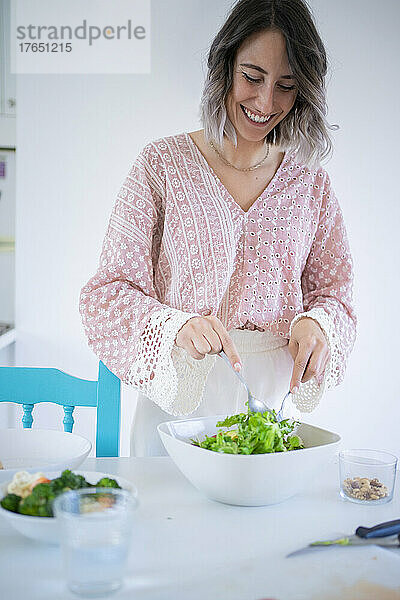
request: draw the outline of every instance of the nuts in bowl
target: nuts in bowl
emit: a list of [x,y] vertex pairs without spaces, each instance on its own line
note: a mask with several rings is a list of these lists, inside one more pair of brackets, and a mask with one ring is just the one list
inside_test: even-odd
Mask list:
[[343,489],[346,495],[361,500],[378,500],[387,496],[388,494],[388,488],[376,478],[373,479],[356,477],[354,479],[346,478],[343,483]]
[[389,502],[393,498],[395,482],[397,462],[397,457],[387,452],[378,450],[366,449],[354,449],[339,452],[339,460],[340,494],[343,498],[352,502],[374,505]]

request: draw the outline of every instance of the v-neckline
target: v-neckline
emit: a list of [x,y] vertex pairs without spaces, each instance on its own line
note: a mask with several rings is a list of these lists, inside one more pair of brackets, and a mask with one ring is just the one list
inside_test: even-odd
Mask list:
[[188,145],[193,147],[198,157],[205,167],[208,172],[213,176],[217,183],[224,193],[225,195],[234,206],[241,214],[248,215],[259,201],[262,200],[269,190],[272,185],[279,176],[283,167],[287,160],[291,152],[290,150],[286,150],[280,164],[275,173],[267,185],[257,197],[248,209],[244,210],[222,182],[214,170],[210,165],[198,146],[187,132],[184,132]]

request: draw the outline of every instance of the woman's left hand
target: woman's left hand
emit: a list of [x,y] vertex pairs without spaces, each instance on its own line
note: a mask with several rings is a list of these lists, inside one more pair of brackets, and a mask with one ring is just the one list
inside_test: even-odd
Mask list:
[[316,321],[308,317],[303,317],[296,322],[292,329],[292,334],[289,343],[288,349],[294,361],[293,371],[290,386],[290,390],[293,394],[299,389],[300,382],[304,383],[316,377],[318,383],[322,383],[322,377],[329,358],[329,350],[326,338],[322,330]]

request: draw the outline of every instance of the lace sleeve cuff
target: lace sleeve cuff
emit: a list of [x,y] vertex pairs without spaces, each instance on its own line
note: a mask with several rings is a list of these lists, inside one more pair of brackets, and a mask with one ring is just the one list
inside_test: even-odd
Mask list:
[[188,415],[194,412],[199,406],[202,400],[204,390],[207,378],[216,360],[216,355],[212,355],[206,354],[204,358],[200,360],[193,359],[184,349],[174,346],[172,352],[173,362],[177,378],[177,392],[174,404],[173,411],[169,409],[170,414],[180,416]]
[[290,337],[292,333],[292,329],[296,322],[302,318],[307,317],[311,318],[319,324],[326,337],[330,354],[330,357],[324,372],[321,384],[318,384],[315,378],[305,383],[301,383],[298,393],[293,394],[292,401],[301,412],[312,412],[318,405],[325,391],[333,388],[336,384],[338,371],[338,346],[336,338],[335,328],[331,318],[323,308],[313,308],[308,311],[297,315],[292,321],[290,327]]
[[215,356],[206,355],[205,359],[197,361],[191,358],[184,349],[176,347],[174,343],[177,333],[189,319],[199,315],[195,313],[188,313],[175,309],[165,307],[151,315],[139,343],[134,363],[130,367],[124,382],[137,388],[146,396],[168,414],[175,416],[182,416],[190,414],[198,407],[201,401],[207,376],[214,363]]

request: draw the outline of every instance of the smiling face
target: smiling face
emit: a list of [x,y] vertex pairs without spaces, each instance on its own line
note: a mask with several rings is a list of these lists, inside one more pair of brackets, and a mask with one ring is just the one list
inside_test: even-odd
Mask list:
[[290,111],[295,103],[297,92],[296,82],[289,64],[284,37],[280,31],[268,30],[253,34],[246,39],[237,51],[234,67],[232,86],[226,99],[226,105],[227,113],[236,131],[238,138],[241,137],[248,141],[261,141]]

